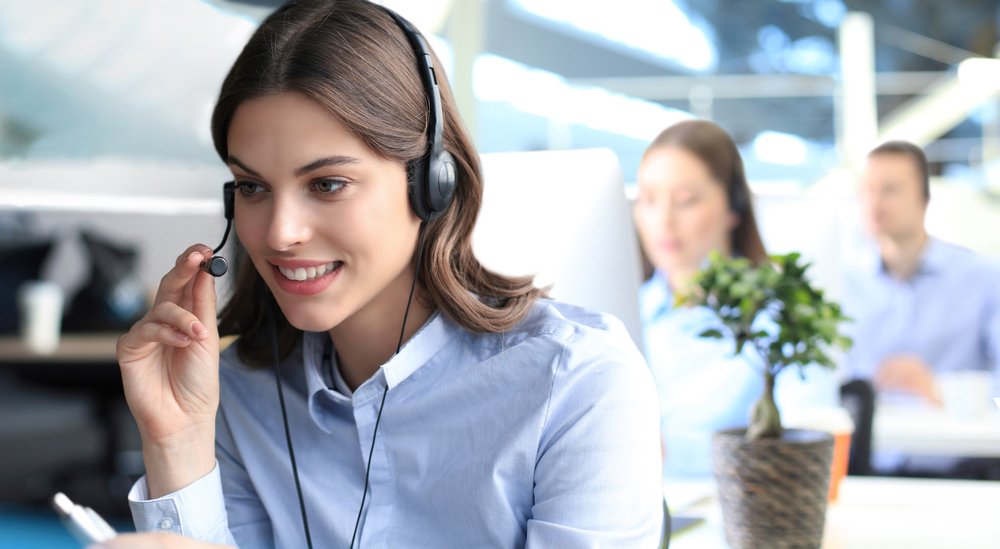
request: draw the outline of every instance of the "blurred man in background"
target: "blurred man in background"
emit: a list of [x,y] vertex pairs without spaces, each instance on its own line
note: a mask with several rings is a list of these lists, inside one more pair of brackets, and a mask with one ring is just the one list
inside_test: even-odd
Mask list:
[[941,241],[927,234],[924,223],[930,196],[928,166],[923,150],[909,142],[895,141],[880,145],[869,153],[860,181],[861,218],[875,245],[845,277],[844,309],[854,320],[852,328],[854,345],[846,364],[851,375],[872,380],[878,393],[904,393],[941,403],[940,375],[946,372],[969,370],[997,372],[1000,361],[1000,269],[997,264],[966,249]]

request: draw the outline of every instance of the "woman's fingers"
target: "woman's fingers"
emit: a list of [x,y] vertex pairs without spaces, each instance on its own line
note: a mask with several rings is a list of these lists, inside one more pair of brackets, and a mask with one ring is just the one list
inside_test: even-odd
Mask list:
[[175,303],[163,302],[155,306],[128,332],[119,341],[119,351],[138,351],[150,344],[161,344],[178,347],[187,346],[192,341],[199,341],[207,338],[210,334],[209,328],[193,313],[184,309]]
[[191,295],[191,310],[200,320],[203,325],[211,332],[217,333],[217,309],[215,285],[215,278],[207,273],[199,271],[196,275],[192,286]]
[[138,336],[140,340],[149,343],[158,343],[171,346],[180,347],[184,347],[191,343],[192,339],[191,337],[171,326],[157,323],[149,322],[140,327],[138,331]]
[[202,261],[210,257],[212,250],[202,243],[191,246],[182,254],[178,258],[175,265],[161,280],[155,300],[155,304],[166,302],[180,303],[184,298],[185,290],[200,271],[199,267]]

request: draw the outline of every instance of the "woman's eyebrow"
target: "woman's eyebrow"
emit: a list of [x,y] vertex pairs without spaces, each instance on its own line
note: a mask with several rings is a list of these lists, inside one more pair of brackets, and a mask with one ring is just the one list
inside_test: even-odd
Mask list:
[[[300,176],[327,166],[334,166],[356,164],[361,162],[360,158],[342,155],[333,155],[315,160],[295,170],[295,175]],[[230,164],[235,165],[246,172],[256,177],[260,177],[260,175],[238,158],[233,155],[229,155],[227,161]]]
[[335,155],[318,159],[306,165],[299,168],[295,171],[295,176],[301,176],[318,169],[329,166],[335,166],[357,164],[361,162],[359,158],[341,155]]
[[235,165],[244,171],[256,177],[261,177],[258,173],[249,167],[239,159],[233,155],[229,155],[227,158],[227,164]]

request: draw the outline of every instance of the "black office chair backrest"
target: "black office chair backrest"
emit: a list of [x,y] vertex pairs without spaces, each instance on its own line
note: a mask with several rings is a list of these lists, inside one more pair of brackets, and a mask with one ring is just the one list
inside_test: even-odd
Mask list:
[[664,511],[664,517],[663,530],[661,540],[661,549],[668,549],[669,547],[672,527],[672,517],[665,499],[663,507]]
[[848,475],[869,475],[873,473],[871,463],[873,424],[875,409],[875,393],[871,383],[862,379],[854,379],[842,385],[840,391],[842,404],[847,410],[856,426],[851,441],[848,470]]

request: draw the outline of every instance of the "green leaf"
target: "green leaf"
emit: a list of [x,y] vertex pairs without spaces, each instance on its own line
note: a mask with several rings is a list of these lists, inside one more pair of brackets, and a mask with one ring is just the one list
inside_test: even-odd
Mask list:
[[720,339],[724,337],[723,333],[717,329],[707,329],[699,334],[699,337]]

